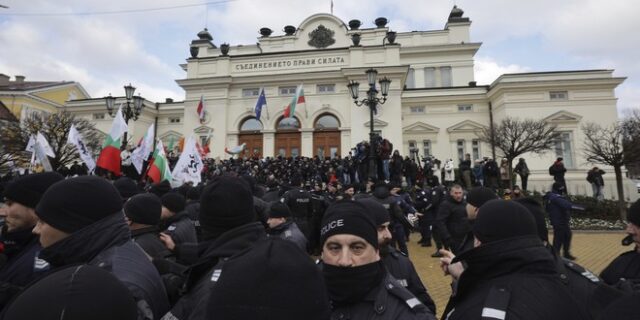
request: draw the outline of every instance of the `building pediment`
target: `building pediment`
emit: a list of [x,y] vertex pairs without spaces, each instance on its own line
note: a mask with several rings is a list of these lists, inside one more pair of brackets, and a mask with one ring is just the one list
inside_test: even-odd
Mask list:
[[[388,122],[383,121],[378,119],[374,119],[374,128],[384,127],[388,126]],[[364,123],[364,126],[368,128],[370,127],[370,121],[368,121]]]
[[447,127],[447,132],[452,133],[461,133],[476,132],[480,130],[482,130],[486,128],[487,127],[483,125],[474,121],[469,120],[465,120],[452,126],[448,128]]
[[178,132],[173,130],[169,130],[159,135],[159,138],[162,140],[166,140],[173,137],[174,138],[181,138],[182,136],[182,134]]
[[420,134],[437,133],[439,132],[439,128],[432,125],[427,124],[423,122],[417,122],[410,125],[403,127],[403,132],[407,134],[415,133],[416,134]]
[[194,133],[199,134],[209,134],[213,132],[214,130],[213,128],[206,126],[200,126],[194,129]]
[[555,113],[545,118],[544,120],[548,122],[557,123],[576,123],[580,121],[582,117],[580,115],[566,111],[562,110]]

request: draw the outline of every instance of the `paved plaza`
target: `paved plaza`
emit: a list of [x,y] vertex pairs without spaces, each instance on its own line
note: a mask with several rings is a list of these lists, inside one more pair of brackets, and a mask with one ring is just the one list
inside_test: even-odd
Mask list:
[[[572,252],[577,258],[576,262],[580,264],[596,274],[598,274],[616,257],[621,253],[632,249],[632,246],[624,247],[620,244],[624,235],[623,231],[617,232],[586,232],[574,231],[573,235]],[[413,261],[420,276],[437,306],[437,316],[440,316],[445,307],[451,292],[450,285],[451,281],[449,276],[444,276],[442,271],[439,267],[439,259],[430,257],[431,254],[435,251],[434,247],[421,247],[416,243],[420,235],[414,232],[411,236],[411,243],[409,246],[411,260]]]

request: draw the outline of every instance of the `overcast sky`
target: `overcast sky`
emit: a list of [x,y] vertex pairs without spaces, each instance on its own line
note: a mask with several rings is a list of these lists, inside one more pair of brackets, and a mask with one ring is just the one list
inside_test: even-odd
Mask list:
[[[330,0],[237,0],[233,1],[199,0],[137,0],[133,1],[65,0],[0,0],[8,9],[0,9],[0,72],[11,76],[24,75],[28,80],[77,81],[94,97],[124,94],[123,85],[131,82],[146,99],[162,102],[167,96],[182,101],[185,93],[174,81],[187,77],[179,66],[189,55],[189,43],[206,24],[214,38],[214,43],[252,44],[257,41],[259,28],[267,26],[281,34],[284,24],[298,26],[306,17],[319,12],[330,12]],[[616,91],[620,115],[630,108],[640,108],[640,4],[635,0],[546,0],[526,1],[504,0],[399,0],[391,1],[369,0],[334,0],[334,14],[346,22],[354,18],[363,21],[363,27],[371,27],[376,17],[384,16],[390,20],[389,27],[398,32],[442,29],[455,2],[472,21],[471,40],[484,43],[475,58],[475,76],[479,84],[489,84],[502,73],[591,69],[615,69],[614,76],[628,78]],[[124,13],[112,12],[145,9],[157,9],[182,5],[186,7],[172,9]],[[208,2],[208,5],[186,6]],[[110,14],[86,14],[104,12]]]

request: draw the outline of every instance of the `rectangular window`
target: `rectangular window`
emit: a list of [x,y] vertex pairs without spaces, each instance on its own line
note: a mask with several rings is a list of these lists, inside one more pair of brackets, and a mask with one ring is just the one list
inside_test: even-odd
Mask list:
[[181,118],[179,117],[169,117],[169,123],[174,124],[180,123],[181,122]]
[[425,109],[425,107],[423,106],[414,106],[410,107],[410,112],[413,113],[424,113]]
[[433,67],[428,67],[424,69],[425,87],[427,88],[431,88],[436,87],[436,69]]
[[335,93],[335,84],[319,84],[321,85],[317,85],[317,93]]
[[429,140],[423,140],[423,156],[430,156],[431,154],[431,141]]
[[409,89],[415,88],[415,76],[414,69],[411,69],[411,67],[408,71],[407,77],[405,85],[406,88]]
[[457,152],[458,158],[460,161],[464,159],[465,152],[465,140],[459,139],[461,140],[457,140]]
[[473,140],[472,141],[472,159],[475,160],[480,159],[480,141],[476,139],[475,139]]
[[451,87],[452,85],[452,68],[447,66],[448,67],[440,67],[441,85],[443,87]]
[[94,113],[93,116],[93,120],[104,120],[105,118],[105,114],[103,113]]
[[469,112],[473,111],[473,105],[469,104],[460,104],[462,105],[458,105],[458,112]]
[[551,100],[568,100],[568,92],[566,91],[552,91],[549,93],[550,99]]
[[556,141],[555,148],[556,157],[562,157],[564,164],[566,168],[573,168],[574,166],[572,152],[572,137],[571,132],[562,132],[559,137]]
[[295,86],[288,86],[286,87],[279,87],[279,94],[282,95],[295,95],[297,87]]
[[259,96],[260,90],[260,88],[244,88],[246,89],[242,89],[242,96],[245,97],[254,97]]

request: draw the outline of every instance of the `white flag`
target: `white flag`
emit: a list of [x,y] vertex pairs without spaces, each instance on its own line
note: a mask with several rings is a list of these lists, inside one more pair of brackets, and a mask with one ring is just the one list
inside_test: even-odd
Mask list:
[[51,165],[48,159],[47,154],[46,148],[40,144],[39,139],[36,139],[34,144],[33,147],[35,156],[38,160],[43,166],[45,171],[49,172],[53,170]]
[[39,131],[36,136],[32,135],[25,150],[31,152],[35,152],[35,142],[38,142],[46,155],[50,157],[55,158],[55,154],[52,149],[45,137],[44,137]]
[[69,131],[67,143],[75,146],[79,153],[81,159],[87,166],[89,172],[93,172],[96,166],[95,160],[94,160],[91,152],[87,146],[82,139],[81,135],[73,124],[72,124]]
[[140,175],[142,173],[143,162],[148,159],[149,155],[153,150],[153,146],[155,129],[154,124],[151,124],[146,133],[140,145],[132,152],[131,159],[134,166]]
[[174,187],[178,187],[187,182],[193,182],[195,186],[201,182],[201,172],[203,168],[203,163],[200,154],[197,149],[195,140],[192,135],[185,144],[181,155],[172,173],[172,178],[171,185]]

